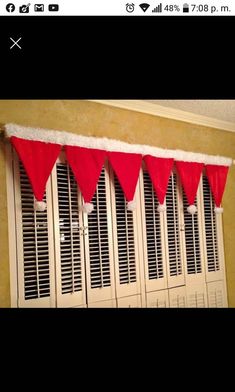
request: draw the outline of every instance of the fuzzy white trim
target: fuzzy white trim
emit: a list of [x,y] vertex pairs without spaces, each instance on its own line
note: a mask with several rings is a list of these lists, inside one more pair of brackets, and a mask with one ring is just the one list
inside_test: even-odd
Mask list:
[[223,208],[221,207],[215,207],[214,210],[215,213],[220,214],[218,213],[223,213]]
[[34,208],[36,211],[40,211],[41,212],[45,211],[47,206],[45,202],[44,201],[40,201],[34,200]]
[[157,208],[157,210],[159,213],[162,212],[166,211],[166,206],[163,204],[159,204]]
[[94,207],[93,203],[84,203],[81,207],[81,211],[85,212],[85,213],[89,214],[93,211]]
[[132,211],[134,211],[136,208],[136,202],[134,201],[129,201],[127,204],[127,210]]
[[194,215],[197,211],[197,207],[195,205],[191,205],[187,207],[187,211],[192,215]]
[[68,132],[51,130],[47,129],[26,127],[15,124],[6,124],[5,127],[7,137],[15,136],[23,139],[55,143],[62,145],[66,145],[77,146],[96,149],[100,149],[108,151],[112,151],[132,153],[138,153],[144,155],[150,155],[162,158],[173,158],[178,161],[197,162],[207,164],[211,164],[228,166],[232,166],[232,159],[220,156],[214,156],[205,154],[189,152],[180,150],[171,150],[145,145],[131,144],[117,140],[112,139],[78,135]]

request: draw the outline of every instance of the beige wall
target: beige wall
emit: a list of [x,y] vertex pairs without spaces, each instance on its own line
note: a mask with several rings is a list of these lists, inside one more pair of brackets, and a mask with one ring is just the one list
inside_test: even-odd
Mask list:
[[[226,156],[235,158],[235,133],[228,132],[148,115],[86,101],[44,101],[10,100],[8,101],[0,101],[0,124],[14,122],[22,125],[68,131],[85,135],[115,138],[132,143],[146,144],[171,149],[177,149]],[[235,165],[230,170],[223,200],[224,214],[223,213],[226,270],[229,306],[235,308],[235,264],[234,260],[235,250]],[[0,179],[1,183],[0,192],[0,307],[10,307],[9,263],[6,187],[5,162],[4,144],[0,141]]]

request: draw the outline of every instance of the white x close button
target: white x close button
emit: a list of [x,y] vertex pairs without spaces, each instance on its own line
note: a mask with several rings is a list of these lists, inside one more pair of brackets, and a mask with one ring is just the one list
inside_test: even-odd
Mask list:
[[23,48],[17,43],[21,40],[22,37],[20,37],[16,40],[11,37],[10,36],[10,40],[14,43],[10,46],[10,50],[11,49],[15,47],[19,47],[17,48],[21,49]]

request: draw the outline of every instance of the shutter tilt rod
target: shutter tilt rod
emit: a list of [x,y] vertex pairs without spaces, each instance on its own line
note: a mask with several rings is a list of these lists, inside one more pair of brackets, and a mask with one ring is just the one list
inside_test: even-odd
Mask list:
[[[5,136],[5,128],[3,124],[0,124],[0,139],[3,139]],[[235,165],[235,158],[233,161],[233,165]]]

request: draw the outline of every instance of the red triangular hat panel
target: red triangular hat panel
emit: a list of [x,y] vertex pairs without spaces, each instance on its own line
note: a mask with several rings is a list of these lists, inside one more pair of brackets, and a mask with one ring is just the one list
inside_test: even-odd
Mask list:
[[61,150],[61,145],[51,143],[47,143],[39,141],[35,141],[23,139],[13,136],[10,139],[12,144],[17,152],[21,161],[22,161],[24,167],[30,181],[35,198],[39,201],[42,201],[45,191],[47,181],[50,175],[54,165],[58,157]]
[[176,167],[180,177],[182,185],[184,189],[189,205],[193,205],[195,200],[199,183],[203,168],[204,164],[202,163],[190,162],[176,161]]
[[174,162],[174,159],[170,158],[159,158],[148,155],[147,154],[144,158],[145,163],[153,185],[155,191],[158,199],[159,203],[162,204],[164,203],[165,197],[167,190],[169,180],[173,166]]
[[108,157],[114,171],[119,181],[121,187],[124,193],[125,197],[128,202],[133,200],[138,179],[141,165],[142,161],[142,155],[133,153],[113,152],[108,152]]
[[216,207],[220,207],[225,187],[229,168],[228,166],[210,165],[206,165],[206,173],[214,199]]
[[74,146],[65,146],[65,150],[68,162],[73,172],[80,189],[85,202],[88,203],[91,201],[96,190],[96,188],[106,156],[106,152],[102,150],[92,149]]

